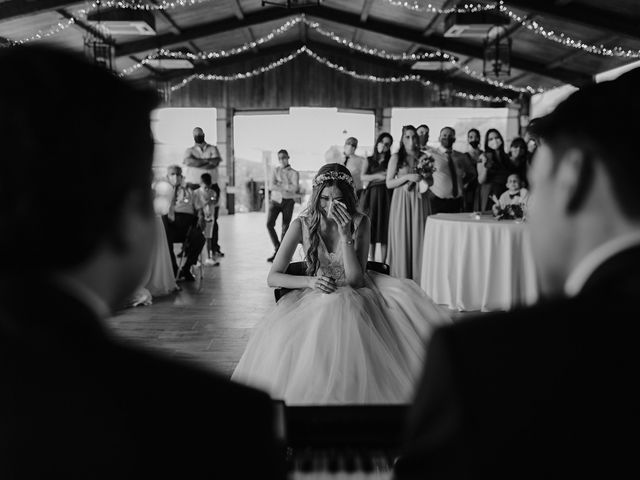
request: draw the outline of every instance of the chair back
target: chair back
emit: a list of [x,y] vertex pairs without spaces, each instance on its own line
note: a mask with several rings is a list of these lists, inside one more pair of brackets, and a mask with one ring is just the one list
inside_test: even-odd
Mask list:
[[[285,273],[291,275],[302,276],[306,275],[306,262],[302,261],[298,262],[293,262],[288,265]],[[390,273],[390,269],[389,265],[380,262],[368,261],[366,267],[366,269],[382,274],[389,275]],[[290,291],[291,289],[280,287],[273,290],[276,304],[281,297]]]

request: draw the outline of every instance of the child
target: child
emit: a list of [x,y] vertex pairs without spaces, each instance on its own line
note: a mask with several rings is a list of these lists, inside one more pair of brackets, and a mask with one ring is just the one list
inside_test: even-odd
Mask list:
[[507,189],[500,197],[499,199],[493,196],[494,205],[492,207],[493,213],[497,216],[506,209],[508,205],[520,205],[525,208],[528,198],[528,190],[523,187],[523,182],[519,175],[514,173],[508,176],[506,185]]
[[203,173],[201,177],[200,187],[197,191],[200,197],[201,204],[203,205],[202,212],[202,217],[201,222],[205,224],[203,230],[206,241],[208,257],[204,265],[218,266],[220,265],[214,255],[212,242],[214,221],[213,211],[217,203],[218,197],[217,191],[213,189],[211,175],[208,173]]

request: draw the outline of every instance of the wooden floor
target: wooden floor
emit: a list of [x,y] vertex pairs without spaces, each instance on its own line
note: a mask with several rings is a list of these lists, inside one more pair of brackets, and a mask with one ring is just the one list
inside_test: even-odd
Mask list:
[[[193,359],[226,375],[230,375],[242,354],[252,328],[274,304],[272,288],[267,287],[266,280],[270,265],[265,259],[274,252],[265,227],[266,217],[265,213],[245,213],[219,218],[221,248],[225,255],[219,267],[205,267],[203,280],[192,283],[180,283],[182,290],[166,297],[154,298],[153,305],[128,309],[118,313],[110,322],[117,333],[126,338],[163,351],[174,357]],[[275,228],[280,231],[279,222]]]
[[[192,283],[181,283],[182,290],[166,297],[155,298],[153,305],[123,310],[110,320],[111,325],[118,334],[125,338],[162,351],[175,358],[190,359],[230,376],[241,356],[253,327],[274,304],[273,291],[265,284],[270,265],[266,260],[273,252],[265,226],[266,218],[265,213],[244,213],[220,218],[220,245],[225,255],[219,267],[205,267],[203,279]],[[297,251],[296,260],[302,260],[301,252]],[[275,230],[280,231],[279,222]]]

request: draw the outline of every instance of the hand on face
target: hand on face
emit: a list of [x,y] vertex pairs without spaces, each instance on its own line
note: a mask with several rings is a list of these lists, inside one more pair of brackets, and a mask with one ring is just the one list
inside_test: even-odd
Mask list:
[[338,225],[338,230],[341,238],[345,238],[351,235],[351,223],[352,217],[348,212],[345,204],[338,200],[334,200],[331,205],[329,209],[328,216],[334,219]]

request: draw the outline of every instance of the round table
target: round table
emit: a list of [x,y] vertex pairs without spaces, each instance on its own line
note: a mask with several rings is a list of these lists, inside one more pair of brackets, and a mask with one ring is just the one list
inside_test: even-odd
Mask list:
[[509,220],[498,221],[490,215],[479,215],[467,213],[454,214],[440,214],[429,216],[425,228],[421,276],[421,287],[435,302],[460,311],[484,311],[509,310],[515,306],[535,303],[539,291],[526,223]]

